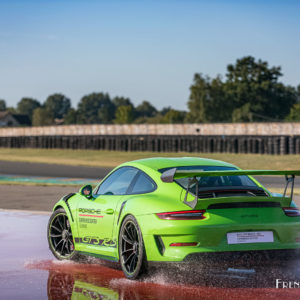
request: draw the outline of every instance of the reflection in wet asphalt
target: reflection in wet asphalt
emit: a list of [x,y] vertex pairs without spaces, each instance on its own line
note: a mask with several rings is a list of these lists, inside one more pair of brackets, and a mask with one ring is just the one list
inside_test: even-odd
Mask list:
[[300,299],[300,288],[276,289],[276,279],[290,281],[295,288],[300,280],[300,263],[295,262],[285,268],[265,268],[260,270],[248,269],[239,269],[229,268],[225,270],[220,266],[204,272],[195,272],[191,269],[185,270],[180,267],[161,273],[154,273],[145,279],[136,282],[125,279],[121,271],[116,268],[112,268],[97,260],[90,259],[88,263],[61,262],[54,259],[48,249],[46,237],[46,227],[48,220],[48,216],[23,212],[14,212],[0,211],[0,299],[135,299],[276,299],[280,297],[286,299]]

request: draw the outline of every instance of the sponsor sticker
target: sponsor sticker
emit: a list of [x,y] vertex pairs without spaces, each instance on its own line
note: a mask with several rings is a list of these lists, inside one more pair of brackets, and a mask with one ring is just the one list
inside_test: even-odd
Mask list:
[[84,218],[80,217],[79,220],[80,223],[86,223],[93,224],[97,224],[98,220],[96,219],[88,218]]

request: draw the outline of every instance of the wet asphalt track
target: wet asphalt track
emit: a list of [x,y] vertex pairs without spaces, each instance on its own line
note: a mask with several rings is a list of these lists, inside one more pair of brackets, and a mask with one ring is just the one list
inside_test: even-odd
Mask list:
[[259,270],[249,269],[232,269],[222,270],[221,266],[217,268],[212,268],[205,272],[195,273],[190,270],[179,270],[171,273],[165,272],[155,273],[144,279],[136,282],[125,279],[121,271],[110,267],[100,261],[92,259],[87,263],[60,262],[53,258],[48,248],[46,237],[46,228],[49,215],[26,212],[2,211],[0,213],[0,236],[1,240],[0,255],[0,299],[131,299],[182,299],[186,300],[201,299],[282,299],[300,299],[300,288],[276,289],[276,278],[283,281],[300,282],[300,262],[294,262],[292,267],[282,269],[274,268],[268,268]]

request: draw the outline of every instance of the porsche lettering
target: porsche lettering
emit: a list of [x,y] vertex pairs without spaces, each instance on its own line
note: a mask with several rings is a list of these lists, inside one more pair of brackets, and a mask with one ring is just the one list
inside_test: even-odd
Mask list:
[[83,208],[79,208],[78,211],[79,213],[88,214],[101,214],[101,210],[99,209],[91,209]]

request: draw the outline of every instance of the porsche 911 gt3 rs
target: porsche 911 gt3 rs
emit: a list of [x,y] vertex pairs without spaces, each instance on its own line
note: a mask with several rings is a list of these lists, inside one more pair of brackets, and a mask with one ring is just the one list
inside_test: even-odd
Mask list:
[[[66,195],[56,203],[48,224],[48,240],[50,249],[57,259],[76,259],[82,255],[93,256],[115,262],[119,262],[126,277],[132,280],[146,273],[150,264],[177,263],[185,263],[218,259],[232,262],[241,259],[248,262],[254,257],[254,263],[260,263],[268,260],[272,262],[277,256],[285,258],[296,253],[300,245],[300,212],[292,200],[292,194],[295,176],[300,175],[300,171],[268,171],[242,170],[229,163],[208,159],[183,157],[185,158],[155,158],[143,159],[125,163],[112,170],[99,184],[94,190],[89,184],[81,188],[79,192]],[[291,186],[291,191],[288,197],[286,188],[283,195],[273,194],[252,177],[254,175],[284,175]]]

